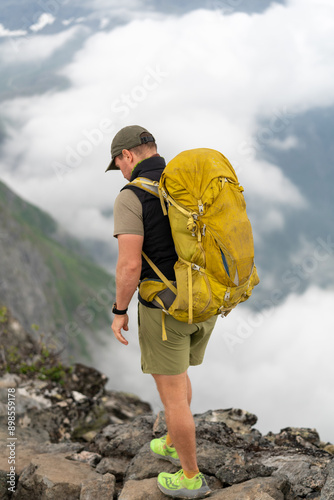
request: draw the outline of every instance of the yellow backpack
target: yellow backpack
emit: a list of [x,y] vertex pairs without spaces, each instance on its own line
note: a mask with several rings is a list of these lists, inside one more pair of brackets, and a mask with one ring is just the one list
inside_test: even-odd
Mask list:
[[[162,281],[144,280],[140,283],[139,292],[144,300],[157,302],[166,313],[183,322],[193,323],[200,322],[220,313],[224,317],[238,304],[248,299],[259,280],[254,262],[254,249],[251,225],[246,213],[246,204],[235,172],[229,161],[219,152],[211,149],[201,148],[182,152],[168,163],[162,175],[159,183],[139,177],[131,183],[161,197],[163,212],[167,215],[166,202],[168,207],[168,215],[178,259],[174,266],[176,283],[169,282],[147,255],[143,255]],[[161,292],[168,288],[176,295],[169,308],[164,305]]]

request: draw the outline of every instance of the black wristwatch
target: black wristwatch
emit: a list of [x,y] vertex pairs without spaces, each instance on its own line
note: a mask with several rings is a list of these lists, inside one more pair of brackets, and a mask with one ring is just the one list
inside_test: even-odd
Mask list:
[[126,310],[121,310],[117,309],[117,306],[116,301],[113,305],[112,312],[113,314],[120,315],[125,315],[127,312],[128,308],[124,309]]

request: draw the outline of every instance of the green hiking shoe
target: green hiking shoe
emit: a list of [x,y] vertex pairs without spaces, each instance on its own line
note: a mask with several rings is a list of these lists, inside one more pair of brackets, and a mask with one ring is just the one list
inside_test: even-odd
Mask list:
[[178,466],[180,465],[180,461],[177,453],[175,448],[167,446],[166,441],[166,436],[157,439],[153,439],[150,443],[151,453],[155,455],[156,457],[167,460]]
[[202,473],[199,472],[194,478],[188,479],[184,474],[182,469],[174,474],[160,473],[157,480],[158,482],[158,488],[166,495],[170,497],[186,499],[199,499],[208,496],[211,492]]

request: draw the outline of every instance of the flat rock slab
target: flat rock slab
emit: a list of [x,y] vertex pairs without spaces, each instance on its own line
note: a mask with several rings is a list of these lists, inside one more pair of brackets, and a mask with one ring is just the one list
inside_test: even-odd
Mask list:
[[[89,491],[96,491],[100,487],[111,492],[110,498],[113,498],[115,483],[115,477],[107,473],[107,477],[104,481],[102,476],[95,471],[87,464],[66,459],[67,453],[62,454],[46,454],[35,456],[28,467],[24,469],[20,477],[18,486],[13,498],[23,500],[37,500],[46,498],[49,500],[58,500],[61,498],[74,499],[80,499],[81,490],[86,491],[84,498],[88,500],[88,498],[97,498],[96,494],[89,493]],[[108,495],[104,498],[108,499]]]
[[115,477],[108,473],[107,474],[83,484],[81,489],[80,496],[80,500],[95,500],[99,499],[108,500],[113,500],[115,492]]
[[284,500],[285,496],[284,494],[287,487],[286,481],[283,479],[275,478],[269,477],[271,478],[257,478],[230,487],[217,490],[211,494],[209,498],[213,500]]
[[124,487],[118,500],[166,500],[167,497],[162,493],[160,491],[157,486],[157,478],[152,478],[139,481],[134,480],[130,480],[126,482]]
[[[23,430],[19,428],[17,432],[16,458],[15,467],[16,474],[20,475],[23,470],[31,463],[32,459],[41,456],[52,454],[64,454],[68,455],[82,448],[81,444],[67,441],[62,443],[49,443],[47,433],[43,432],[39,433],[35,430],[27,429]],[[0,470],[8,473],[8,453],[6,449],[6,445],[8,436],[8,432],[4,430],[0,430]]]

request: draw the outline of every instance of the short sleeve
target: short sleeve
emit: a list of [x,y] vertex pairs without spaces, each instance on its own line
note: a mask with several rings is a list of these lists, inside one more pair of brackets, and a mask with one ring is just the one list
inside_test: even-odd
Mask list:
[[142,205],[139,199],[131,189],[125,189],[120,192],[115,201],[114,208],[114,236],[116,237],[121,234],[132,234],[144,236],[144,231],[142,209]]

